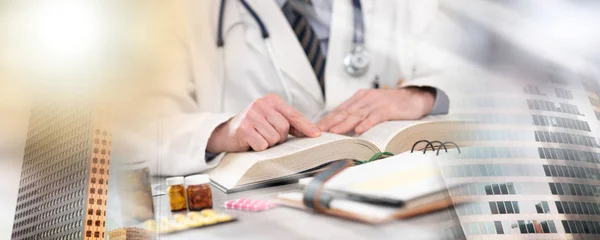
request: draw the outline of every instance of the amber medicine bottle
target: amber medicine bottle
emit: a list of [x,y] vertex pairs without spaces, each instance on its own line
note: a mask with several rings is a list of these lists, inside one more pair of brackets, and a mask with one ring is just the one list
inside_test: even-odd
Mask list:
[[187,204],[184,185],[184,177],[174,177],[172,178],[167,178],[166,181],[168,186],[168,193],[170,206],[170,210],[173,212],[187,210]]
[[190,211],[199,211],[204,209],[208,209],[212,208],[212,194],[211,189],[209,185],[209,175],[202,174],[186,177],[185,181],[187,188],[188,206]]

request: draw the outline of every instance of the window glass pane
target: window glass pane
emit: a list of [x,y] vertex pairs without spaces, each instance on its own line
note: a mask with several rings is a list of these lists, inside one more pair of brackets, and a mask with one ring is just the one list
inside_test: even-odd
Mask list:
[[574,202],[575,207],[576,207],[578,215],[579,214],[583,214],[583,210],[580,203],[578,202]]
[[587,225],[589,229],[591,234],[596,234],[596,232],[597,234],[596,229],[593,222],[592,221],[588,221],[587,224]]
[[541,224],[543,232],[544,233],[550,233],[550,228],[549,230],[548,223],[546,221],[542,221]]
[[479,229],[479,233],[482,234],[488,234],[486,224],[483,222],[479,222],[478,225]]
[[533,225],[531,221],[527,221],[526,227],[527,226],[528,233],[535,233],[535,230]]
[[552,233],[557,233],[556,226],[554,225],[554,221],[550,220],[548,222],[551,234]]
[[477,195],[477,186],[475,184],[472,184],[468,185],[468,186],[470,194],[471,195]]
[[494,171],[496,176],[504,176],[501,174],[503,174],[501,170],[500,165],[496,164],[497,165],[493,165],[493,169]]
[[466,236],[467,235],[471,235],[471,230],[468,223],[463,223],[462,226],[463,230]]
[[553,165],[549,165],[550,173],[551,171],[551,176],[556,176],[554,177],[558,176],[558,175],[556,171],[556,167]]
[[520,231],[523,234],[527,234],[527,230],[525,224],[526,223],[522,220],[519,220],[518,223]]
[[544,213],[550,213],[549,205],[548,205],[547,201],[543,201],[542,204],[543,210],[544,208]]
[[574,221],[568,221],[569,227],[572,233],[578,233],[580,232],[576,225]]
[[507,183],[507,186],[509,194],[514,194],[512,195],[516,194],[515,192],[514,185],[511,181],[510,183]]
[[487,232],[491,234],[497,233],[496,232],[495,227],[493,222],[488,222],[486,223],[487,227]]
[[496,233],[499,234],[504,234],[504,233],[501,222],[499,221],[494,221],[494,224],[496,229]]
[[520,211],[519,206],[517,201],[512,201],[512,205],[514,209],[514,212],[518,214],[519,212],[520,214]]
[[500,189],[498,184],[493,184],[492,186],[494,195],[500,195],[501,193]]
[[556,207],[559,214],[563,214],[564,212],[563,213],[563,208],[561,202],[559,201],[555,201]]
[[572,212],[571,210],[571,207],[575,207],[572,205],[568,203],[570,202],[562,202],[563,208],[565,213],[567,214],[571,214],[573,211],[573,214],[575,210],[574,208]]
[[589,211],[587,203],[583,202],[580,204],[582,205],[583,213],[587,215],[590,214],[590,211]]
[[485,191],[487,195],[493,195],[492,189],[491,185],[485,185]]
[[556,184],[556,190],[559,196],[560,195],[564,195],[564,190],[563,192],[562,184]]
[[498,214],[498,210],[497,207],[496,202],[489,202],[489,206],[492,213],[493,214]]
[[467,205],[461,205],[456,208],[458,212],[459,213],[457,214],[461,216],[466,215],[466,211],[465,206]]
[[539,213],[544,213],[543,210],[541,203],[537,203],[536,205],[535,203],[536,212]]
[[473,207],[475,211],[474,213],[478,215],[482,215],[482,211],[481,207],[482,207],[480,203],[475,203],[477,204],[473,204]]
[[565,230],[565,233],[571,233],[569,225],[567,221],[563,220],[562,222],[564,230]]
[[588,208],[591,215],[600,215],[597,210],[598,210],[597,207],[597,203],[587,203]]
[[466,214],[469,215],[473,215],[474,211],[473,208],[473,204],[466,204],[465,206]]
[[578,196],[583,196],[583,191],[581,189],[581,185],[579,184],[577,184],[575,190],[576,188],[576,192]]
[[553,195],[557,195],[557,191],[554,183],[549,183],[550,188],[551,192]]
[[506,212],[510,214],[513,214],[514,212],[514,210],[510,201],[505,201],[504,204],[506,208]]
[[471,168],[469,166],[465,166],[464,169],[464,173],[466,177],[470,177],[474,176],[472,172],[471,173]]
[[479,231],[477,223],[473,222],[469,224],[471,230],[471,234],[477,235],[480,234]]
[[500,187],[501,193],[504,195],[508,194],[508,190],[506,184],[501,184],[499,185]]
[[579,233],[588,233],[590,232],[586,232],[586,228],[585,227],[582,223],[581,221],[575,221],[577,228]]
[[482,176],[489,176],[489,175],[486,169],[485,165],[478,165],[479,171],[480,173],[481,171]]
[[497,201],[498,209],[500,214],[506,214],[506,209],[504,205],[504,202],[500,201],[498,203]]

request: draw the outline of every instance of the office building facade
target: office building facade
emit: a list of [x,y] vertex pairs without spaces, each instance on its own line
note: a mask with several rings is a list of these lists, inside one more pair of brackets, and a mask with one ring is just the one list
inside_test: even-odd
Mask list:
[[12,235],[12,239],[104,239],[104,231],[110,155],[111,135],[107,132],[106,109],[94,108],[89,104],[82,104],[77,96],[63,96],[50,99],[41,99],[35,102],[30,119]]
[[549,75],[547,82],[516,83],[510,84],[469,86],[471,94],[461,99],[454,99],[453,113],[465,120],[478,125],[476,130],[462,132],[456,136],[458,142],[468,142],[477,146],[466,148],[460,156],[452,160],[442,169],[448,182],[470,183],[453,192],[454,196],[466,197],[474,203],[458,206],[456,210],[467,239],[504,239],[508,238],[531,239],[600,239],[600,143],[598,139],[600,122],[597,92],[593,81],[577,78],[563,78]]

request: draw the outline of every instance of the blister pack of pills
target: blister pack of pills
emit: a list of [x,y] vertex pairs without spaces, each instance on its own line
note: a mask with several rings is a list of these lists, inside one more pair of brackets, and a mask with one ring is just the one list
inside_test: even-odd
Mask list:
[[231,209],[247,211],[251,211],[255,212],[268,210],[277,206],[278,205],[274,202],[270,201],[256,200],[252,200],[243,198],[240,199],[232,200],[224,202],[224,207],[227,209]]
[[159,224],[154,220],[149,220],[144,223],[146,229],[154,232],[163,233],[169,233],[182,231],[193,228],[200,228],[234,221],[237,219],[230,215],[222,213],[217,213],[212,210],[208,209],[200,212],[189,212],[186,214],[175,214],[169,219],[162,219]]

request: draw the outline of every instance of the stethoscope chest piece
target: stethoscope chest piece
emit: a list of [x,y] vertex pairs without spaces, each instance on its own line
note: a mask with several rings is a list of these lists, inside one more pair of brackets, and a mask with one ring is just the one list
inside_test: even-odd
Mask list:
[[367,49],[362,45],[355,45],[352,50],[347,53],[343,61],[344,66],[347,73],[351,76],[355,77],[359,77],[365,74],[369,68],[370,63],[370,59]]

